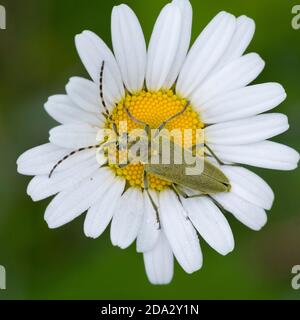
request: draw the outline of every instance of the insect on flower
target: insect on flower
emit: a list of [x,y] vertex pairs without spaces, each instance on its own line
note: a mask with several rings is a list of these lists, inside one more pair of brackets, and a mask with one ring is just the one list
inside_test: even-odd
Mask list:
[[113,52],[93,31],[84,31],[75,37],[77,51],[91,79],[72,77],[66,87],[66,94],[50,96],[44,108],[60,125],[50,130],[49,142],[25,152],[17,161],[19,173],[35,177],[30,181],[27,192],[35,202],[53,196],[44,216],[49,228],[59,228],[85,213],[84,232],[87,237],[98,238],[109,226],[112,245],[125,249],[136,241],[137,252],[142,253],[148,278],[152,284],[167,284],[172,280],[174,269],[174,258],[187,273],[192,273],[202,268],[203,260],[201,246],[202,239],[220,254],[226,255],[234,249],[235,241],[227,217],[229,213],[252,230],[260,230],[267,222],[267,211],[273,206],[274,194],[269,185],[260,177],[242,165],[279,170],[294,170],[299,162],[299,153],[290,147],[268,140],[288,130],[289,126],[287,117],[280,113],[264,113],[278,106],[287,97],[284,88],[277,82],[250,85],[263,70],[265,63],[257,53],[245,53],[254,34],[255,22],[246,16],[238,17],[223,11],[216,15],[191,46],[192,8],[189,0],[175,0],[165,5],[158,17],[148,47],[139,21],[133,10],[123,4],[113,8],[111,23]]
[[[224,173],[215,165],[203,156],[200,156],[193,152],[195,145],[191,145],[190,150],[185,150],[183,146],[170,140],[166,136],[161,136],[161,132],[168,123],[185,112],[191,102],[187,102],[184,107],[180,111],[161,123],[155,131],[154,136],[152,140],[150,125],[134,117],[124,103],[123,106],[130,119],[137,124],[143,126],[144,132],[147,138],[139,146],[139,151],[146,150],[144,156],[140,155],[139,159],[144,166],[143,183],[143,188],[147,193],[156,212],[158,223],[159,221],[159,214],[158,207],[149,191],[148,172],[170,182],[173,189],[178,196],[182,196],[186,199],[222,192],[229,192],[231,187],[228,179]],[[50,179],[57,167],[70,157],[79,152],[95,148],[104,148],[109,147],[112,143],[116,146],[118,150],[126,148],[120,144],[120,140],[124,142],[124,133],[121,138],[118,131],[117,125],[113,120],[104,100],[103,87],[103,77],[105,62],[103,60],[100,75],[100,94],[102,105],[105,111],[103,114],[112,127],[116,137],[115,141],[104,142],[97,145],[90,146],[73,151],[57,162],[49,174]],[[181,189],[181,187],[189,188],[200,192],[200,194],[190,196]],[[155,150],[158,150],[158,163],[152,163],[152,158],[153,145],[156,145]],[[212,156],[219,164],[223,164],[212,151],[208,146],[204,145],[208,151],[208,156]],[[162,158],[165,152],[161,151],[170,147],[168,160]],[[135,143],[131,143],[128,152],[130,154],[130,149],[135,147],[138,142],[136,140]],[[118,164],[119,167],[125,168],[130,162],[124,164]],[[191,159],[195,166],[194,171],[191,167]],[[125,132],[126,142],[130,133]],[[132,161],[137,161],[135,156]],[[189,167],[192,171],[186,171]],[[104,140],[108,141],[108,137]]]

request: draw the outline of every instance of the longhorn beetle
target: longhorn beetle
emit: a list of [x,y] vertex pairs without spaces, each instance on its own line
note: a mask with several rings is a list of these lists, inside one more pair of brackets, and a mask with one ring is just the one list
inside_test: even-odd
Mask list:
[[[159,224],[159,216],[158,207],[150,194],[147,174],[153,174],[171,183],[172,187],[180,200],[180,197],[189,198],[212,194],[220,192],[229,192],[231,187],[228,179],[219,168],[205,158],[196,155],[196,161],[202,161],[203,165],[203,169],[200,174],[186,175],[186,168],[189,166],[185,162],[178,164],[171,160],[169,164],[158,163],[154,164],[148,161],[144,163],[143,188],[147,193],[157,216],[157,221]],[[103,75],[105,63],[103,60],[101,67],[100,76],[100,97],[104,110],[103,114],[112,127],[117,137],[120,137],[117,127],[113,120],[112,115],[109,111],[105,102],[103,91]],[[60,164],[70,157],[79,152],[90,149],[97,149],[108,145],[108,143],[103,142],[96,145],[89,146],[73,151],[57,162],[50,172],[49,179]],[[180,111],[161,123],[158,127],[155,135],[153,139],[157,139],[159,134],[170,121],[183,114],[187,109],[191,102],[187,102],[181,111]],[[150,125],[134,117],[126,106],[124,101],[123,107],[130,119],[135,123],[144,127],[145,133],[149,139],[150,134]],[[206,155],[213,157],[219,164],[223,164],[208,146],[204,144],[206,150]],[[169,140],[170,150],[172,155],[178,150],[178,146],[173,142]],[[188,188],[201,193],[190,196],[180,188]],[[150,150],[150,146],[153,142],[150,137],[147,148]],[[117,140],[113,142],[108,142],[118,144],[119,142]],[[120,168],[125,166],[119,165]]]

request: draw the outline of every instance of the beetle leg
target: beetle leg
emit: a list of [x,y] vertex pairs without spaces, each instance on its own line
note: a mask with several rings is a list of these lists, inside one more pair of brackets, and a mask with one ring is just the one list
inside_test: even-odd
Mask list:
[[215,158],[215,159],[218,163],[220,165],[225,165],[225,163],[216,156],[216,155],[212,150],[206,143],[205,146],[209,152],[212,157]]
[[162,122],[157,129],[156,133],[155,134],[154,138],[156,138],[159,134],[169,122],[183,114],[187,109],[190,105],[191,104],[190,101],[187,101],[187,102],[183,108],[182,109],[182,110],[168,118],[168,119]]
[[155,210],[156,215],[156,219],[159,226],[159,229],[161,229],[161,225],[159,215],[159,210],[157,205],[154,200],[149,191],[149,187],[147,173],[145,169],[144,172],[144,181],[143,179],[144,185],[144,189],[146,192],[149,198],[154,210]]
[[129,118],[135,123],[139,125],[141,125],[145,127],[146,129],[147,127],[146,131],[149,130],[150,126],[145,122],[141,120],[138,119],[132,115],[132,114],[126,106],[125,101],[123,104],[123,107]]
[[178,197],[182,196],[185,199],[195,198],[200,197],[205,195],[203,194],[201,194],[189,195],[185,192],[179,188],[174,184],[172,184],[172,188]]

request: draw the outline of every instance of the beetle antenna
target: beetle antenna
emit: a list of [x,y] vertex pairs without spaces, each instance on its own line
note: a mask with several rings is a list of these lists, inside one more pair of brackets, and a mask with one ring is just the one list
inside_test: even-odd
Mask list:
[[117,127],[112,118],[112,116],[109,111],[106,104],[104,97],[103,86],[104,73],[105,61],[103,60],[100,71],[99,84],[100,94],[100,98],[105,111],[103,114],[112,125],[112,127],[117,136],[119,135]]
[[80,152],[87,150],[89,150],[100,147],[102,145],[92,145],[90,146],[81,148],[71,152],[64,157],[55,164],[49,174],[49,179],[51,178],[54,172],[64,161],[68,159],[72,156]]
[[100,91],[100,95],[101,101],[107,115],[109,115],[109,112],[104,98],[103,87],[103,78],[105,63],[104,59],[101,66],[99,82],[100,83],[99,87]]

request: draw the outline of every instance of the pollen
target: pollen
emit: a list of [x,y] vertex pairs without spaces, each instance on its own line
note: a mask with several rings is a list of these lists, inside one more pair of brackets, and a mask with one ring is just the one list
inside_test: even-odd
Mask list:
[[[144,90],[132,95],[127,94],[125,98],[116,105],[112,112],[112,118],[119,131],[124,131],[123,125],[126,123],[126,130],[129,134],[133,129],[143,129],[143,126],[136,123],[129,117],[124,107],[124,102],[126,107],[134,117],[148,124],[153,129],[158,128],[160,124],[182,110],[187,103],[187,100],[180,97],[171,90],[150,92]],[[183,113],[166,124],[165,128],[171,131],[175,129],[180,130],[183,136],[185,129],[191,129],[189,137],[184,139],[185,147],[192,146],[196,140],[196,130],[204,127],[197,112],[196,112],[191,105]],[[129,163],[126,167],[122,168],[116,165],[110,165],[117,175],[122,177],[127,180],[128,184],[133,187],[143,188],[144,166],[142,163]],[[152,174],[148,174],[148,178],[149,188],[160,191],[171,185],[171,183]],[[106,123],[106,127],[109,128],[110,124]]]

